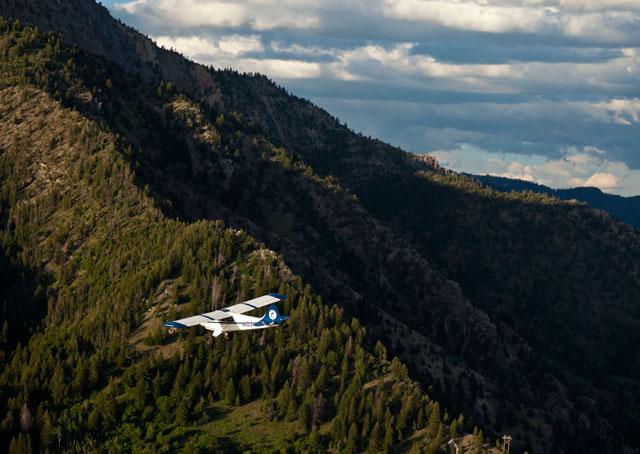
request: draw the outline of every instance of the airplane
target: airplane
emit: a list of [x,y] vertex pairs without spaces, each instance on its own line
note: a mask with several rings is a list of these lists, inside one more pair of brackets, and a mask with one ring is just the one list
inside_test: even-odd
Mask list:
[[[273,303],[284,300],[288,296],[271,293],[257,298],[236,304],[232,306],[182,319],[165,323],[163,325],[171,328],[171,332],[177,328],[182,328],[199,325],[209,330],[213,331],[212,336],[216,337],[223,333],[227,335],[230,331],[262,329],[277,326],[291,317],[287,316],[281,316],[277,308]],[[243,315],[246,312],[262,307],[270,305],[262,318]],[[208,337],[206,342],[210,342],[214,339]],[[225,320],[231,318],[234,320]]]

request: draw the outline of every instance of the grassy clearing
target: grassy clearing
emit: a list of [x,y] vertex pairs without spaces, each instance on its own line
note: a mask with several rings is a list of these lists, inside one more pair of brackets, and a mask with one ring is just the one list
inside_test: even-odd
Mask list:
[[292,441],[301,434],[297,431],[298,425],[296,421],[291,422],[281,421],[268,421],[261,408],[262,401],[258,400],[238,407],[229,407],[221,403],[212,404],[211,409],[212,421],[202,426],[198,430],[219,437],[228,437],[245,446],[251,446],[251,450],[258,451],[265,449],[274,449],[285,445]]

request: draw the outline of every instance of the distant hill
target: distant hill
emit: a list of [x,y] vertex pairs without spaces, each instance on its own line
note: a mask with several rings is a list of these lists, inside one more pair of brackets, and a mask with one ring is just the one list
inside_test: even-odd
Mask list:
[[640,196],[627,197],[611,194],[604,193],[600,189],[593,187],[581,187],[566,189],[555,189],[542,185],[522,180],[486,175],[476,175],[466,174],[470,177],[483,183],[499,191],[505,192],[516,191],[523,191],[527,190],[539,193],[543,193],[564,200],[570,200],[574,199],[585,203],[594,208],[608,212],[617,217],[622,221],[629,223],[640,229]]

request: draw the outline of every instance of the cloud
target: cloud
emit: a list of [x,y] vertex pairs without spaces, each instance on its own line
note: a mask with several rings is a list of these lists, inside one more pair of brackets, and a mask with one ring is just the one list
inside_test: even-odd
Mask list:
[[595,151],[588,146],[581,149],[573,147],[566,148],[559,159],[549,159],[542,156],[532,157],[506,153],[496,153],[465,144],[458,148],[451,150],[442,150],[431,153],[441,164],[452,169],[482,175],[489,175],[520,179],[556,188],[587,186],[596,187],[606,192],[621,194],[629,192],[636,193],[640,192],[640,170],[631,170],[623,163],[602,158],[602,150]]
[[520,93],[524,94],[578,92],[636,92],[640,76],[640,57],[624,55],[599,63],[529,62],[513,62],[497,64],[463,63],[444,61],[426,53],[415,53],[416,43],[403,42],[385,46],[381,44],[368,44],[347,49],[292,46],[274,46],[273,50],[288,52],[292,51],[300,54],[332,57],[334,61],[329,61],[324,71],[327,76],[349,80],[375,80],[392,84],[402,84],[431,90],[438,89],[491,93]]
[[116,10],[120,8],[133,15],[146,15],[172,22],[178,22],[183,26],[201,26],[205,25],[214,26],[237,27],[249,21],[250,17],[244,7],[239,3],[205,2],[190,0],[162,0],[158,1],[144,0],[137,0],[127,3],[113,4]]
[[416,21],[432,22],[451,28],[496,33],[503,33],[512,31],[539,32],[556,27],[557,17],[552,9],[515,6],[504,4],[495,5],[484,3],[447,1],[443,0],[430,1],[420,0],[387,0],[383,7],[385,15],[395,18]]
[[263,52],[263,45],[257,36],[245,36],[244,35],[226,35],[216,38],[197,36],[180,37],[162,36],[153,37],[157,44],[166,48],[177,50],[187,57],[208,64],[215,62],[221,62],[232,63],[238,58],[250,53]]
[[406,24],[427,24],[448,29],[488,33],[521,33],[541,35],[555,35],[600,43],[637,42],[640,37],[638,13],[640,6],[637,1],[551,1],[545,0],[501,1],[479,0],[379,0],[342,2],[338,1],[312,2],[293,0],[276,2],[269,0],[219,1],[197,0],[135,0],[130,2],[114,3],[113,9],[148,22],[174,27],[209,27],[249,28],[255,31],[265,31],[279,29],[317,30],[320,35],[323,30],[340,30],[344,37],[363,34],[362,24],[366,23],[372,39],[377,33],[389,33],[389,20],[396,20],[393,32],[399,40],[404,32],[406,41],[416,30]]
[[[262,72],[302,97],[312,100],[357,130],[418,153],[479,149],[473,161],[460,155],[456,162],[497,172],[565,184],[573,177],[623,193],[640,189],[631,181],[640,167],[640,127],[640,0],[367,0],[310,2],[301,0],[137,0],[113,5],[111,13],[156,39],[159,44],[175,49],[192,59],[217,68],[233,68],[242,72]],[[587,167],[577,161],[582,153],[595,158]],[[581,153],[566,154],[572,146]],[[612,169],[613,162],[627,166]],[[542,167],[550,161],[557,165]]]
[[[522,155],[541,155],[556,158],[561,155],[561,150],[570,146],[587,148],[593,154],[605,155],[611,160],[626,162],[629,168],[640,168],[640,154],[636,151],[640,133],[637,128],[613,122],[614,114],[595,103],[585,101],[555,100],[535,97],[524,99],[519,95],[509,95],[500,102],[486,101],[484,97],[471,101],[465,101],[465,95],[455,95],[463,100],[452,99],[450,94],[428,96],[424,101],[412,98],[413,90],[389,89],[385,94],[389,99],[362,99],[366,94],[356,93],[353,99],[345,98],[349,91],[345,88],[345,96],[336,98],[313,96],[312,100],[342,119],[347,119],[349,125],[355,129],[401,146],[410,151],[421,153],[454,149],[465,143],[496,152],[516,153]],[[320,87],[319,91],[335,90]]]
[[218,41],[218,47],[224,52],[233,55],[243,55],[249,52],[262,52],[263,48],[262,44],[258,36],[254,35],[250,36],[234,35],[230,36],[225,36]]
[[257,36],[226,35],[216,39],[195,36],[183,37],[158,36],[154,38],[158,45],[177,50],[187,57],[195,59],[201,63],[213,65],[220,67],[232,67],[238,71],[250,73],[259,72],[278,79],[308,79],[320,76],[321,72],[320,65],[316,63],[294,60],[271,59],[247,57],[244,55],[263,52],[263,45]]
[[535,6],[554,6],[569,11],[601,11],[624,10],[631,10],[640,9],[640,2],[637,0],[524,0],[522,3],[526,5]]
[[595,108],[601,109],[610,114],[611,121],[624,125],[631,125],[639,122],[640,110],[640,99],[636,98],[632,99],[613,99],[607,102],[602,102],[594,105]]
[[157,44],[164,47],[174,49],[182,53],[188,57],[197,59],[199,56],[220,57],[237,57],[250,52],[263,52],[263,45],[257,36],[228,35],[223,36],[216,40],[204,37],[196,36],[182,37],[160,36],[154,37]]
[[263,74],[267,74],[277,79],[309,79],[319,77],[322,71],[319,64],[311,62],[292,60],[264,59],[248,59],[239,62],[236,68],[245,72],[258,72]]
[[599,188],[605,191],[614,189],[621,186],[621,182],[619,178],[610,173],[596,172],[584,181],[580,179],[573,179],[569,181],[569,184],[574,184],[577,186],[591,186]]
[[307,29],[319,26],[319,20],[316,16],[297,11],[294,4],[258,0],[243,2],[224,1],[220,2],[204,0],[136,0],[126,3],[116,3],[112,6],[116,11],[120,9],[131,15],[140,16],[146,16],[153,21],[169,23],[174,26],[191,27],[211,26],[218,27],[236,27],[247,26],[257,31],[267,30],[286,27]]
[[[638,2],[629,1],[605,2],[577,1],[537,1],[511,2],[432,0],[386,0],[383,9],[385,15],[392,18],[436,24],[453,29],[491,33],[504,33],[515,32],[537,34],[556,34],[583,39],[592,40],[595,36],[602,42],[627,42],[638,36],[637,29],[639,22],[636,12],[640,7]],[[611,11],[612,7],[619,11]]]
[[[388,77],[390,74],[397,75],[398,73],[410,75],[418,79],[431,78],[458,78],[476,83],[483,78],[521,77],[521,73],[514,65],[506,64],[458,64],[442,62],[429,55],[417,55],[410,52],[416,44],[410,43],[400,43],[390,48],[386,48],[380,45],[369,45],[344,52],[338,56],[345,69],[367,63],[369,67],[375,65],[383,69],[382,73]],[[393,69],[393,73],[389,73],[387,69]]]
[[310,56],[316,57],[324,55],[336,56],[336,48],[326,48],[319,46],[306,46],[298,44],[293,44],[287,45],[281,42],[275,41],[271,41],[270,46],[276,53]]
[[[389,47],[378,45],[368,45],[348,50],[334,49],[324,49],[294,45],[286,47],[278,43],[271,43],[271,48],[279,54],[322,55],[332,56],[332,60],[319,63],[298,61],[295,65],[291,59],[269,59],[270,64],[260,63],[268,60],[251,59],[251,63],[263,68],[278,68],[276,61],[280,61],[282,66],[308,68],[299,72],[297,78],[308,78],[317,77],[321,73],[328,77],[345,80],[386,80],[397,79],[399,74],[415,81],[427,79],[459,80],[458,84],[466,84],[476,89],[482,84],[481,79],[510,78],[522,77],[520,71],[515,65],[503,64],[490,65],[478,64],[462,64],[444,63],[428,55],[419,55],[411,54],[414,43],[402,43]],[[158,44],[175,49],[191,58],[220,67],[224,57],[240,56],[250,52],[262,52],[264,48],[257,35],[243,36],[235,34],[214,39],[195,36],[183,37],[159,36],[154,38]],[[241,70],[248,65],[237,59],[235,67]],[[271,77],[279,77],[280,71],[266,73]]]

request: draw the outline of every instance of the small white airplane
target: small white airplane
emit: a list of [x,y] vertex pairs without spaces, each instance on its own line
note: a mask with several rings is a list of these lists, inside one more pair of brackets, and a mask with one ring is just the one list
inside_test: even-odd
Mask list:
[[[188,327],[198,325],[202,326],[208,330],[213,331],[212,336],[216,337],[223,333],[227,333],[231,331],[262,329],[277,326],[291,317],[287,316],[281,316],[277,308],[273,303],[284,300],[287,296],[272,293],[222,309],[162,324],[172,329]],[[261,318],[243,315],[246,312],[265,306],[270,305],[265,315]],[[234,320],[224,320],[231,317]]]

